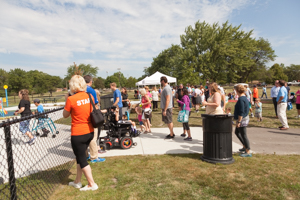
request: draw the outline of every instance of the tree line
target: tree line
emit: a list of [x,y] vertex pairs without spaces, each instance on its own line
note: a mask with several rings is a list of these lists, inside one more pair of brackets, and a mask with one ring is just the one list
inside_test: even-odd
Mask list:
[[[22,69],[18,68],[7,71],[3,69],[0,69],[0,89],[0,97],[2,97],[6,94],[3,88],[4,85],[8,85],[8,95],[12,95],[16,96],[21,89],[28,89],[30,94],[38,94],[43,95],[48,92],[50,95],[58,89],[56,88],[68,88],[69,81],[74,74],[76,69],[75,65],[72,65],[67,68],[67,75],[63,78],[57,76],[53,76],[48,74],[41,71],[35,70],[26,71]],[[110,87],[110,83],[115,82],[119,86],[131,88],[131,87],[135,87],[135,83],[139,80],[131,76],[127,78],[121,73],[117,72],[110,76],[105,79],[101,77],[97,77],[99,67],[94,67],[90,64],[80,64],[78,67],[82,76],[87,75],[93,75],[93,87],[99,89],[108,88]]]
[[300,71],[300,65],[285,66],[282,64],[275,64],[269,68],[265,65],[270,61],[274,61],[276,57],[275,53],[268,40],[261,38],[252,38],[253,30],[247,32],[241,29],[241,25],[234,26],[226,22],[221,25],[215,23],[211,25],[205,22],[197,21],[194,27],[190,26],[187,27],[184,34],[180,36],[181,43],[176,45],[173,44],[168,48],[164,50],[157,56],[153,60],[150,67],[144,70],[145,74],[149,76],[157,71],[177,78],[178,82],[183,83],[200,84],[204,83],[207,79],[223,84],[227,83],[248,82],[254,80],[259,80],[268,83],[272,83],[277,79],[283,79],[287,81],[295,80],[299,79]]
[[[20,90],[23,89],[28,89],[31,95],[32,94],[40,94],[42,95],[48,92],[52,95],[52,92],[55,92],[57,88],[63,88],[63,79],[58,76],[53,76],[48,74],[41,71],[36,70],[26,71],[19,68],[15,68],[17,69],[12,69],[9,71],[5,71],[4,69],[0,69],[0,87],[3,88],[4,85],[8,85],[8,94],[11,95],[17,95]],[[4,96],[4,90],[2,89],[0,91],[0,96]]]

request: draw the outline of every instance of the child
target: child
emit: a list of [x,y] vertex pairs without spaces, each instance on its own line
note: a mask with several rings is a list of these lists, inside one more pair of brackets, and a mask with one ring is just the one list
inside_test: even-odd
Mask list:
[[226,110],[226,114],[231,115],[231,107],[227,107]]
[[255,116],[257,117],[257,121],[262,121],[262,103],[260,102],[260,98],[256,98],[255,103]]
[[138,116],[139,126],[140,124],[141,132],[144,133],[145,131],[145,126],[143,125],[142,118],[142,108],[140,107],[136,107],[135,110]]
[[[44,126],[45,118],[44,116],[39,116],[38,120],[38,124],[39,128],[42,128],[43,134],[39,137],[47,137],[47,134],[51,131],[47,130]],[[44,111],[43,107],[40,103],[40,100],[39,99],[35,99],[34,102],[35,106],[37,106],[37,113],[44,113]],[[35,113],[33,112],[33,114],[37,114]],[[37,134],[38,135],[39,135],[38,131]]]

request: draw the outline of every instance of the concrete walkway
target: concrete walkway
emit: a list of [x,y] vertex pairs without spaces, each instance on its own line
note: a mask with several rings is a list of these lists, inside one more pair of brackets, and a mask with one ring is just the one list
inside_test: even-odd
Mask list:
[[[253,151],[257,153],[274,154],[300,154],[300,128],[296,129],[290,129],[283,131],[278,129],[264,128],[252,127],[248,127],[247,130],[247,134],[250,142],[250,146]],[[241,144],[240,143],[238,139],[233,132],[233,141],[239,144]],[[300,120],[299,123],[300,125]]]
[[[128,149],[114,148],[110,150],[103,154],[99,154],[100,157],[122,156],[129,155],[150,155],[159,154],[157,155],[166,154],[176,154],[199,153],[203,153],[203,131],[201,127],[191,127],[191,132],[193,141],[186,141],[182,139],[185,139],[179,135],[182,134],[182,128],[177,127],[173,129],[175,133],[175,138],[171,139],[165,140],[165,136],[169,134],[169,128],[152,128],[152,133],[145,134],[141,134],[139,137],[133,138],[133,142],[137,142],[137,146],[133,146],[132,148]],[[233,152],[237,152],[242,146],[240,144],[233,142]],[[101,136],[103,136],[106,134],[102,131]]]

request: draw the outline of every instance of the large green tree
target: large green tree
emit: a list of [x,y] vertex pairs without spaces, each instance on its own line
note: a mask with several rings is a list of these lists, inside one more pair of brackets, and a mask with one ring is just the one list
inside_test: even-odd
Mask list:
[[94,67],[90,64],[80,64],[79,66],[71,65],[67,68],[67,73],[66,77],[69,81],[70,80],[72,76],[76,73],[77,73],[77,69],[83,77],[85,75],[90,75],[94,77],[96,77],[99,69],[98,67]]
[[262,38],[256,39],[251,37],[253,30],[248,32],[241,30],[241,25],[234,26],[226,22],[221,25],[217,23],[211,24],[197,21],[194,26],[189,26],[185,29],[185,33],[180,36],[181,45],[173,45],[167,49],[163,50],[158,56],[154,58],[150,67],[145,70],[146,75],[150,75],[157,71],[176,77],[178,82],[196,84],[203,82],[207,79],[221,83],[236,82],[246,82],[254,76],[250,76],[260,70],[265,70],[265,64],[270,61],[273,61],[276,56],[269,42]]
[[93,81],[94,81],[93,86],[98,89],[101,88],[101,89],[105,88],[105,79],[101,78],[103,77],[97,77],[99,78],[94,78]]
[[135,83],[137,82],[137,79],[131,76],[127,79],[126,85],[124,86],[131,88],[135,87]]
[[299,80],[300,80],[300,65],[291,64],[290,66],[284,68],[284,75],[285,73],[288,77],[288,81]]
[[30,79],[31,79],[28,75],[26,71],[19,68],[17,68],[9,71],[8,82],[8,86],[9,86],[8,90],[14,93],[18,93],[21,89],[26,89],[31,90],[32,88],[31,82]]
[[[271,45],[268,40],[266,40],[263,38],[259,38],[258,40],[254,40],[253,42],[255,50],[250,52],[250,58],[254,61],[252,65],[249,65],[245,67],[243,65],[242,69],[239,74],[240,78],[240,82],[246,82],[249,78],[250,75],[254,73],[254,75],[257,71],[261,71],[264,72],[264,68],[265,64],[271,61],[274,61],[275,57],[276,57],[275,52],[272,48]],[[259,78],[256,79],[260,80]]]
[[185,34],[180,36],[181,40],[181,44],[184,50],[184,68],[187,70],[192,67],[193,69],[184,74],[188,77],[193,76],[193,74],[203,74],[203,77],[212,81],[219,81],[227,77],[225,75],[230,75],[233,81],[241,77],[238,72],[244,72],[243,67],[248,67],[254,63],[248,53],[254,50],[253,40],[251,37],[252,31],[248,32],[240,30],[240,26],[233,26],[226,22],[220,26],[217,22],[211,25],[205,22],[196,22],[194,29],[192,26],[186,27]]
[[271,76],[266,79],[266,82],[269,84],[271,84],[275,82],[275,80],[283,80],[287,81],[288,80],[288,76],[285,74],[284,73],[284,65],[282,64],[275,63],[268,71],[268,72]]
[[110,87],[110,83],[111,83],[115,82],[117,85],[118,88],[119,86],[119,78],[113,75],[112,76],[108,76],[106,79],[105,83],[105,87],[108,88]]

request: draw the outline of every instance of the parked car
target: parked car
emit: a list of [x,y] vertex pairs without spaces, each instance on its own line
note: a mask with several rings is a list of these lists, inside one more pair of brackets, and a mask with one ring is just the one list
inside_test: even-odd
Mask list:
[[264,82],[260,83],[258,83],[257,86],[266,86],[268,85]]
[[295,80],[291,81],[293,82],[288,82],[287,85],[289,86],[293,85],[297,85],[300,86],[300,82],[298,82]]

